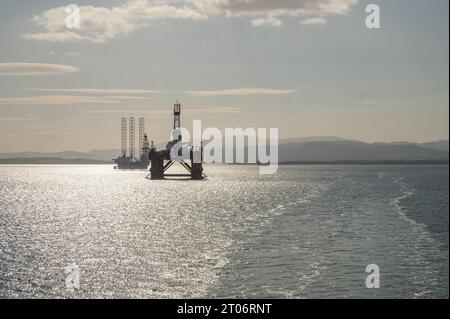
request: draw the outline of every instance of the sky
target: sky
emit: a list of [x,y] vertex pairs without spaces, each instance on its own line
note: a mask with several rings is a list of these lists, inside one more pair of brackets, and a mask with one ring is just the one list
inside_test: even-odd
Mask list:
[[[56,1],[0,0],[0,152],[120,149],[120,120],[122,116],[145,117],[148,137],[158,143],[167,141],[171,130],[173,105],[178,98],[182,105],[182,125],[190,130],[193,119],[201,119],[203,127],[278,128],[280,138],[315,136],[334,136],[365,141],[402,141],[425,142],[448,138],[449,124],[449,2],[445,0],[371,0],[212,0]],[[365,7],[372,3],[380,5],[380,29],[367,29]],[[70,2],[80,7],[80,29],[67,29],[65,8]]]

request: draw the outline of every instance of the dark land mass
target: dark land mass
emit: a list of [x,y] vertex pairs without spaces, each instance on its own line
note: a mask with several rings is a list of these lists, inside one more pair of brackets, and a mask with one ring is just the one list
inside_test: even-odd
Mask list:
[[39,157],[34,158],[14,158],[0,159],[0,164],[113,164],[112,161],[95,160],[79,158],[73,159],[55,158]]
[[389,161],[389,160],[370,161],[352,160],[344,160],[340,161],[294,161],[280,162],[279,165],[449,165],[449,161],[447,160],[396,160]]
[[[449,165],[449,160],[370,160],[366,161],[362,160],[339,160],[337,161],[287,161],[279,162],[278,165]],[[269,164],[259,163],[232,163],[228,165],[252,165],[264,166]],[[222,165],[226,165],[228,164],[219,164]]]
[[[366,160],[339,160],[337,161],[284,161],[279,163],[279,165],[448,165],[450,160]],[[113,161],[96,160],[79,158],[75,159],[70,159],[46,157],[37,157],[35,158],[14,158],[0,159],[0,164],[75,164],[108,164],[112,165]],[[233,165],[263,165],[265,164],[247,163],[234,163]]]
[[[371,144],[354,140],[347,140],[335,137],[310,137],[306,138],[281,140],[278,149],[278,161],[281,165],[286,164],[319,165],[419,165],[448,165],[449,159],[449,141],[445,140],[419,144],[401,141],[389,143],[376,142]],[[120,151],[112,149],[108,150],[94,150],[87,152],[67,151],[48,153],[34,152],[0,153],[0,164],[112,164],[112,159],[117,157]],[[224,161],[226,152],[232,151],[236,162],[236,148],[230,149],[222,147],[222,161]],[[244,161],[248,161],[248,149],[246,144],[241,150],[245,155]]]

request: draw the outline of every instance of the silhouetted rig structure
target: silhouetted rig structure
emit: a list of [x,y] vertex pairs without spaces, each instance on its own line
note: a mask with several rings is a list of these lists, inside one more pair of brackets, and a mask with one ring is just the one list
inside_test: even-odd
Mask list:
[[[139,158],[136,158],[135,151],[135,143],[134,139],[135,133],[135,124],[134,117],[129,117],[129,154],[127,154],[127,119],[122,117],[121,124],[121,156],[113,160],[117,165],[117,169],[147,169],[150,163],[150,174],[146,177],[155,180],[161,180],[167,177],[179,178],[180,177],[188,177],[194,180],[203,180],[206,176],[203,172],[203,149],[202,145],[197,149],[188,144],[183,144],[181,132],[181,104],[177,101],[174,105],[174,116],[172,140],[168,142],[164,150],[157,150],[153,141],[149,143],[147,134],[145,132],[145,125],[143,117],[139,119]],[[171,174],[166,172],[174,163],[178,163],[185,168],[188,173],[182,174]]]
[[128,170],[133,169],[147,169],[149,165],[149,159],[150,145],[147,134],[145,132],[145,122],[144,118],[139,118],[139,154],[140,155],[136,156],[135,142],[135,118],[130,116],[129,121],[129,152],[127,155],[127,118],[121,118],[121,155],[117,158],[113,160],[117,167],[115,168]]
[[[169,177],[189,177],[194,180],[200,180],[205,178],[206,176],[203,172],[203,149],[201,145],[199,149],[194,149],[193,145],[183,145],[180,125],[181,121],[181,104],[177,101],[174,105],[174,117],[172,141],[168,142],[165,150],[158,151],[154,146],[153,141],[150,148],[149,157],[151,164],[149,177],[153,180],[160,180]],[[188,173],[186,174],[170,174],[166,172],[176,161],[185,168]],[[173,160],[173,156],[170,155],[174,150],[176,156],[178,152],[177,160]],[[182,157],[183,154],[189,154],[187,159]],[[177,146],[177,150],[173,148]]]

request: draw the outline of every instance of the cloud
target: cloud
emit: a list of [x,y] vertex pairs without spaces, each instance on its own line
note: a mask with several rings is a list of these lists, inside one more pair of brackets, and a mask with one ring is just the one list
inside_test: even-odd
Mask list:
[[[90,114],[114,114],[119,113],[142,114],[152,114],[156,112],[157,111],[151,111],[133,110],[119,109],[116,109],[112,110],[86,110],[81,113]],[[165,111],[166,113],[168,112],[166,111]]]
[[65,93],[88,94],[106,94],[111,95],[134,94],[144,94],[163,93],[164,91],[151,90],[135,89],[126,89],[116,88],[112,89],[102,88],[88,88],[66,89],[31,88],[30,90],[36,91],[47,92],[61,92]]
[[205,108],[187,108],[182,112],[185,114],[223,114],[236,113],[240,113],[240,108],[236,107],[207,107]]
[[68,42],[87,41],[97,43],[102,43],[106,41],[120,36],[124,36],[143,27],[147,26],[153,21],[171,19],[203,20],[209,18],[188,5],[189,1],[184,4],[180,4],[180,1],[158,1],[136,0],[129,0],[122,5],[110,8],[104,7],[97,7],[89,5],[79,7],[80,11],[80,29],[67,29],[65,25],[65,21],[68,15],[65,10],[65,7],[58,7],[43,12],[33,17],[32,21],[36,26],[45,29],[41,32],[33,33],[28,33],[23,36],[29,39],[53,42]]
[[52,64],[36,63],[0,63],[0,76],[24,76],[47,75],[52,75],[70,73],[79,72],[79,69],[73,66],[65,65]]
[[314,15],[322,17],[347,14],[359,0],[184,0],[129,0],[121,5],[112,7],[80,6],[80,29],[67,29],[64,22],[68,16],[63,6],[47,10],[36,15],[32,18],[32,22],[41,30],[37,32],[24,34],[25,38],[41,41],[58,42],[74,42],[85,41],[97,43],[103,43],[111,39],[127,35],[137,30],[148,26],[156,21],[161,21],[170,19],[199,21],[206,20],[212,16],[237,17],[250,17],[252,26],[258,27],[263,26],[273,26],[278,27],[283,24],[282,17],[290,17],[309,16]]
[[195,96],[200,96],[204,97],[213,96],[238,96],[261,95],[281,95],[297,93],[297,90],[280,89],[260,88],[239,88],[235,89],[218,90],[202,91],[187,91],[188,94]]
[[[188,107],[183,109],[183,114],[191,114],[189,115],[198,114],[220,114],[239,113],[241,108],[235,107],[231,107],[225,106],[227,107],[206,107],[190,108]],[[154,110],[146,111],[138,110],[116,109],[111,110],[89,110],[83,111],[83,113],[96,115],[97,114],[140,114],[155,115],[155,116],[163,114],[164,115],[168,114],[167,109],[163,110]]]
[[0,117],[0,121],[8,121],[6,122],[13,121],[36,121],[37,119],[33,117],[23,116],[22,117],[18,116],[14,116],[10,117]]
[[140,96],[105,96],[105,98],[117,101],[118,100],[149,100],[149,98]]
[[348,13],[352,7],[358,4],[358,0],[212,0],[193,0],[194,5],[205,14],[214,15],[223,15],[227,17],[252,17],[251,24],[256,27],[265,26],[271,26],[278,27],[283,24],[282,17],[292,17],[309,16],[314,15],[319,17],[305,19],[303,24],[324,24],[325,17],[335,15],[343,15]]
[[48,32],[31,33],[27,33],[23,36],[28,39],[42,41],[53,42],[57,43],[58,42],[76,42],[81,41],[102,42],[106,42],[90,37],[86,36],[82,36],[74,32],[68,31],[54,32],[46,31]]
[[268,18],[263,18],[253,19],[251,22],[252,26],[258,27],[265,26],[270,26],[277,27],[281,26],[283,22],[279,19],[274,17],[266,17]]
[[143,99],[142,97],[128,96],[110,96],[102,97],[86,96],[64,95],[50,95],[46,96],[38,96],[16,97],[0,97],[0,105],[59,105],[82,104],[110,104],[117,103],[122,100],[138,100]]
[[350,8],[358,3],[358,0],[193,0],[193,3],[205,13],[218,14],[222,13],[228,16],[248,16],[263,15],[280,16],[285,15],[298,16],[308,14],[322,14],[326,15],[339,14],[344,14],[348,12]]
[[301,21],[300,23],[304,25],[325,25],[327,22],[327,20],[323,18],[319,17],[317,18],[309,18]]
[[44,131],[46,132],[41,132],[36,134],[36,136],[40,138],[54,140],[58,140],[62,139],[62,136],[60,134],[56,133],[53,131]]

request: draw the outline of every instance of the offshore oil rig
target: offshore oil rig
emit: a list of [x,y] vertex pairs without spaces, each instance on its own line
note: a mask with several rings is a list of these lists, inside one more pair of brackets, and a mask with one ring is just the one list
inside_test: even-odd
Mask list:
[[[181,104],[177,101],[174,105],[174,109],[173,113],[174,117],[172,136],[172,140],[167,143],[165,150],[156,150],[153,143],[151,145],[149,155],[150,162],[151,162],[149,178],[153,180],[158,180],[163,179],[166,177],[189,177],[194,180],[203,180],[206,176],[203,172],[203,150],[202,143],[198,149],[196,149],[191,145],[187,144],[183,144],[181,132],[181,118]],[[181,174],[171,174],[166,172],[176,161],[189,173]]]
[[135,143],[135,118],[130,116],[129,121],[129,152],[127,155],[127,118],[122,117],[121,122],[121,153],[119,157],[113,160],[116,165],[115,168],[120,169],[130,170],[135,169],[147,169],[149,165],[149,159],[150,145],[147,134],[145,132],[145,121],[143,117],[139,118],[139,154],[136,154]]
[[[182,141],[181,126],[181,105],[178,101],[174,104],[173,117],[174,115],[173,123],[172,140],[168,142],[164,150],[157,150],[153,141],[149,143],[148,135],[145,132],[145,125],[144,118],[139,118],[139,157],[136,156],[135,149],[135,121],[134,117],[129,117],[129,152],[127,155],[127,118],[121,118],[121,155],[117,158],[113,160],[119,169],[147,169],[150,163],[150,174],[146,177],[153,180],[160,180],[169,177],[188,177],[194,180],[203,180],[206,176],[203,172],[203,148],[202,144],[197,148]],[[188,172],[183,174],[171,174],[166,172],[174,163],[178,163]]]

